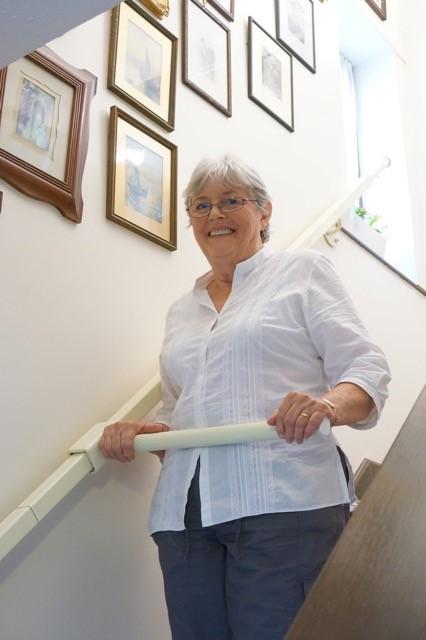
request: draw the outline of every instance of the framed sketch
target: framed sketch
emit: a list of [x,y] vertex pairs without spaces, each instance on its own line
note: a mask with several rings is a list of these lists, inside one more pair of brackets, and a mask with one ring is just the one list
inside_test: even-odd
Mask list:
[[276,4],[276,25],[277,39],[306,67],[313,73],[316,73],[315,45],[314,8],[313,0],[275,0]]
[[218,12],[219,12],[229,20],[234,21],[234,8],[235,0],[207,0],[212,6],[216,8]]
[[366,0],[367,3],[383,21],[386,20],[387,14],[386,4],[386,0]]
[[0,176],[18,190],[31,197],[48,203],[57,208],[63,216],[75,222],[81,222],[83,204],[81,190],[82,176],[87,152],[89,133],[89,112],[90,102],[96,91],[96,77],[87,71],[78,69],[68,64],[47,47],[43,47],[16,61],[0,71]]
[[170,250],[176,250],[177,169],[177,147],[172,143],[113,105],[110,114],[109,149],[108,158],[107,218],[137,233]]
[[125,100],[142,113],[169,131],[174,130],[177,52],[177,38],[168,31],[146,12],[130,0],[119,5],[112,11],[112,18],[108,81],[108,88]]
[[257,104],[290,131],[294,131],[293,80],[292,55],[282,46],[255,21],[250,16],[249,20],[248,43],[248,88],[249,98]]
[[201,4],[196,0],[183,0],[183,21],[184,43],[182,60],[183,64],[183,82],[190,87],[211,104],[229,117],[232,115],[231,98],[231,51],[230,30]]
[[169,0],[140,0],[140,2],[156,15],[161,18],[169,15]]

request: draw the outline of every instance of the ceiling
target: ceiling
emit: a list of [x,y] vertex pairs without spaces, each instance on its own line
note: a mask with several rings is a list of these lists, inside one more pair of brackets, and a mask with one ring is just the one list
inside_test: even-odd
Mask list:
[[63,34],[73,28],[118,4],[118,0],[0,0],[0,69],[17,59]]

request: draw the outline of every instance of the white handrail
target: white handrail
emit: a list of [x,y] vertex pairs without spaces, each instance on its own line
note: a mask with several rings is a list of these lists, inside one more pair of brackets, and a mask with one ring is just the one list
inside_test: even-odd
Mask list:
[[[39,522],[50,511],[87,475],[100,469],[106,461],[98,449],[97,444],[105,425],[121,420],[141,419],[154,409],[160,400],[160,382],[158,374],[139,390],[133,397],[105,422],[96,424],[68,450],[69,458],[32,493],[7,517],[0,524],[0,560],[10,552]],[[258,439],[266,439],[277,438],[275,433],[265,422],[253,425],[243,425],[246,429],[240,430],[241,425],[233,425],[229,427],[214,427],[192,430],[198,433],[188,433],[184,431],[138,436],[135,448],[139,450],[146,450],[149,445],[153,450],[170,447],[185,446],[207,446]],[[310,247],[322,237],[324,233],[338,221],[384,169],[390,166],[390,159],[384,158],[367,176],[358,180],[342,199],[328,209],[304,232],[286,248],[291,250],[303,247]]]
[[304,247],[308,248],[315,244],[353,205],[353,204],[371,185],[374,181],[384,170],[390,166],[391,162],[390,158],[384,157],[370,173],[357,181],[346,195],[329,208],[321,215],[317,218],[315,222],[311,225],[303,232],[286,248],[292,250]]

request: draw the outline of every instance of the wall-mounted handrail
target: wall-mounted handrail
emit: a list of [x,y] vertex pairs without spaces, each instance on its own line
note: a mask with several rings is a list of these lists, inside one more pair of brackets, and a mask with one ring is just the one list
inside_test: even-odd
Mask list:
[[347,193],[343,197],[330,207],[321,215],[303,232],[286,249],[293,250],[303,247],[307,248],[312,246],[352,207],[354,203],[371,185],[378,176],[387,168],[391,165],[391,161],[388,157],[384,157],[368,175],[359,179]]
[[[137,420],[142,418],[155,408],[160,400],[160,380],[158,374],[146,384],[124,405],[105,422],[98,423],[90,429],[68,450],[69,458],[33,492],[8,516],[0,524],[0,560],[7,554],[82,480],[90,473],[98,471],[106,462],[97,445],[104,426],[120,420]],[[346,195],[328,209],[294,241],[286,248],[290,250],[312,246],[350,208],[357,199],[390,164],[390,159],[384,158],[367,176],[359,179]],[[172,433],[152,434],[163,437],[161,447],[156,442],[154,449],[178,445],[174,444],[167,445],[167,437],[176,438]],[[264,422],[260,428],[266,439],[272,437],[270,428]],[[191,443],[183,446],[207,446],[202,444],[197,444],[192,438]],[[208,434],[218,428],[210,426],[206,435],[207,439],[212,437]],[[249,440],[254,434],[248,428],[245,440]],[[153,436],[138,436],[137,440]],[[229,439],[229,433],[223,436]],[[143,445],[136,444],[137,449]]]

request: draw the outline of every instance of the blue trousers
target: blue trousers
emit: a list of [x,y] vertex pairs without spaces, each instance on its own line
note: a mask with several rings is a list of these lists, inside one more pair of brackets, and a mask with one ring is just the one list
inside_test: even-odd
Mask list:
[[154,532],[153,538],[158,547],[160,563],[164,580],[165,594],[173,640],[282,640],[342,531],[349,517],[349,509],[346,504],[309,511],[278,513],[247,517],[207,527],[201,527],[198,473],[196,473],[190,487],[185,517],[185,530]]

